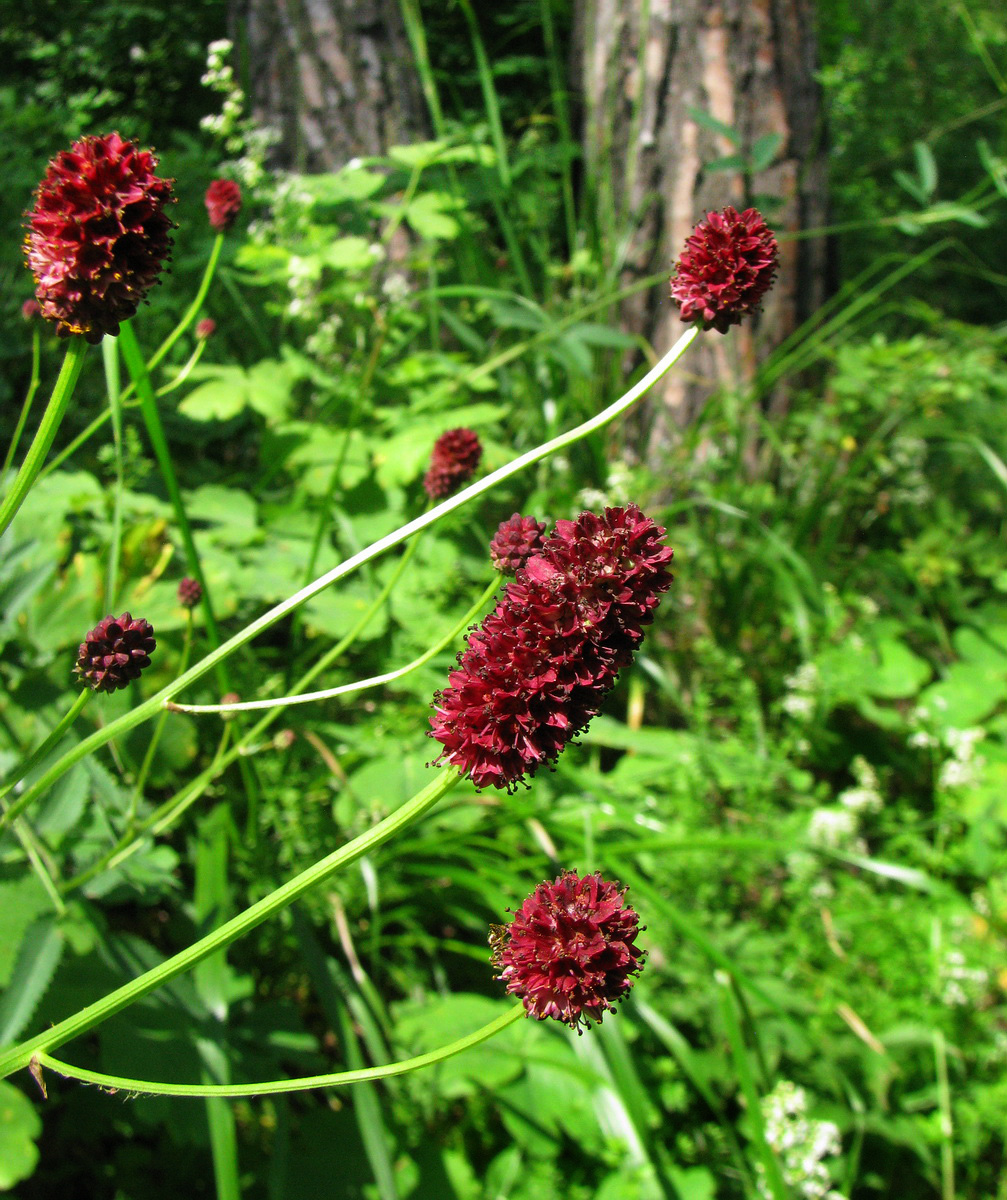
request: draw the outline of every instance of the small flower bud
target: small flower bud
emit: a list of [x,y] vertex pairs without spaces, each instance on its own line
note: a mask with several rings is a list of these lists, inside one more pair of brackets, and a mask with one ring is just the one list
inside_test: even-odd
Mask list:
[[35,299],[27,299],[22,306],[22,316],[25,321],[30,321],[42,315],[42,311],[41,307]]
[[203,340],[210,338],[216,332],[216,322],[211,318],[205,318],[196,323],[195,332],[198,339]]
[[178,585],[177,594],[178,603],[184,608],[193,609],[199,604],[202,598],[202,586],[197,580],[185,576]]
[[205,202],[211,227],[216,231],[221,232],[229,230],[233,225],[242,207],[242,198],[240,186],[232,180],[219,179],[211,182],[205,196]]
[[444,499],[453,494],[470,479],[477,469],[482,457],[482,447],[478,437],[471,429],[457,428],[446,432],[436,441],[432,453],[430,466],[424,478],[424,487],[430,498],[435,500]]
[[490,559],[495,569],[505,575],[513,576],[526,562],[529,557],[541,548],[546,527],[545,522],[537,522],[533,517],[523,517],[516,512],[511,518],[501,523],[490,545]]
[[118,618],[108,615],[87,636],[79,648],[77,663],[74,668],[81,681],[96,691],[113,692],[128,685],[130,681],[138,679],[142,671],[150,666],[150,655],[156,647],[152,626],[145,620],[132,618],[127,611]]

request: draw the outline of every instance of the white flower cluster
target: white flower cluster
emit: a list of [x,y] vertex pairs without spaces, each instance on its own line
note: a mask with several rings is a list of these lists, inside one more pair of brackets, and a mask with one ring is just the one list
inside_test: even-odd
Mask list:
[[816,705],[816,697],[819,691],[820,677],[816,663],[806,662],[784,680],[788,690],[782,702],[783,710],[792,717],[800,719],[807,719],[814,713]]
[[628,503],[632,490],[632,473],[628,463],[617,459],[609,467],[605,489],[586,487],[578,492],[575,501],[577,508],[597,510],[610,506],[620,506]]
[[822,807],[814,810],[810,816],[806,837],[811,844],[826,849],[836,850],[845,849],[863,853],[866,849],[864,843],[856,836],[858,829],[858,820],[856,812],[847,808],[833,807]]
[[[766,1140],[779,1157],[784,1181],[803,1200],[845,1200],[832,1186],[832,1170],[823,1160],[837,1156],[841,1150],[840,1130],[834,1123],[812,1119],[807,1116],[807,1098],[804,1089],[789,1081],[781,1081],[761,1103]],[[762,1163],[757,1162],[759,1194],[770,1200],[772,1195]]]
[[944,741],[952,756],[942,764],[938,777],[938,785],[943,788],[955,788],[969,786],[977,782],[985,765],[984,757],[975,753],[975,746],[985,737],[985,731],[980,728],[958,729],[950,728],[945,731]]
[[838,798],[841,805],[852,813],[873,812],[881,809],[883,801],[879,788],[877,775],[872,766],[861,756],[856,756],[850,766],[858,786],[843,791]]
[[990,985],[990,973],[983,967],[969,965],[963,946],[967,937],[966,919],[960,918],[953,921],[949,933],[948,944],[937,944],[937,989],[942,1003],[950,1007],[960,1007],[973,1006],[979,1002]]
[[227,153],[234,156],[234,160],[226,164],[229,174],[233,174],[245,187],[252,189],[260,185],[265,175],[265,160],[270,147],[279,140],[279,134],[266,126],[257,126],[246,113],[246,95],[235,81],[233,68],[227,60],[233,48],[233,43],[225,38],[210,43],[207,52],[207,68],[200,80],[203,85],[224,96],[221,112],[204,116],[200,121],[201,128],[222,142]]

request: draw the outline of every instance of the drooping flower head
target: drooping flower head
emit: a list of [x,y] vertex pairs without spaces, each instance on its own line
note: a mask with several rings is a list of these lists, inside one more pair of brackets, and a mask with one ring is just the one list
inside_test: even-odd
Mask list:
[[476,433],[466,428],[457,428],[448,431],[439,437],[434,445],[429,468],[424,478],[424,488],[432,500],[444,499],[451,495],[470,479],[478,467],[482,456],[482,446]]
[[202,587],[198,580],[185,576],[179,583],[177,591],[177,601],[183,608],[194,609],[202,600]]
[[660,598],[673,581],[667,567],[673,551],[662,542],[664,531],[634,505],[606,509],[602,516],[584,512],[576,521],[558,521],[554,532],[517,573],[494,609],[471,635],[445,690],[435,695],[431,735],[443,744],[438,759],[453,763],[479,787],[511,788],[545,763],[551,763],[598,712],[620,669],[631,661]]
[[529,1016],[539,1019],[554,1018],[577,1030],[590,1027],[628,993],[643,965],[645,954],[635,943],[640,930],[638,914],[625,902],[625,891],[615,882],[604,881],[598,872],[581,877],[574,871],[566,871],[553,881],[540,884],[514,915],[509,926],[495,927],[491,936],[492,962],[509,993],[520,998]]
[[81,681],[96,691],[113,692],[128,685],[130,681],[138,679],[142,671],[150,666],[150,657],[156,646],[152,627],[146,620],[134,618],[127,612],[118,617],[108,616],[86,635],[85,641],[79,647],[77,663],[74,668]]
[[495,569],[505,575],[513,576],[526,562],[529,557],[541,548],[546,527],[545,523],[516,513],[510,518],[502,522],[490,543],[490,559]]
[[698,224],[688,239],[671,282],[671,297],[680,308],[681,320],[697,323],[725,334],[731,326],[740,323],[743,316],[755,313],[777,274],[778,248],[775,237],[757,210],[750,208],[739,215],[733,207],[728,206],[720,212],[711,212]]
[[160,273],[172,247],[172,222],[165,208],[172,198],[172,181],[155,176],[157,160],[151,152],[115,134],[82,138],[50,161],[28,216],[25,255],[36,282],[36,297],[45,317],[56,322],[59,336],[78,334],[94,344],[106,333],[116,335],[121,321],[131,318]]
[[240,186],[232,180],[218,179],[210,183],[205,196],[205,202],[211,227],[216,231],[221,232],[229,230],[233,225],[242,208],[242,196]]

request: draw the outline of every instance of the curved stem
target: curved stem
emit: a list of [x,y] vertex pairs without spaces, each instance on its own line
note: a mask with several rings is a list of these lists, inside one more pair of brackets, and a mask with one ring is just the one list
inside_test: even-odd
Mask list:
[[34,1055],[63,1044],[96,1026],[142,997],[238,939],[343,867],[371,852],[431,809],[462,778],[456,769],[445,769],[427,786],[378,824],[313,865],[215,930],[145,973],[21,1045],[0,1053],[0,1079],[28,1065]]
[[[126,828],[129,833],[134,829],[139,800],[143,792],[149,772],[161,738],[169,711],[165,710],[158,719],[144,756],[132,791]],[[180,660],[180,669],[184,672],[188,665],[191,650],[193,630],[193,613],[191,607],[187,612],[187,620]]]
[[29,385],[12,439],[0,471],[0,475],[5,475],[12,463],[37,390],[40,382],[40,333],[36,322],[32,332],[32,364]]
[[55,747],[83,709],[92,695],[92,688],[86,688],[75,699],[70,708],[50,733],[30,756],[11,773],[0,788],[0,798],[4,797],[22,779]]
[[669,351],[642,379],[611,405],[580,425],[523,454],[347,559],[269,610],[147,700],[85,739],[21,796],[0,824],[20,812],[75,764],[96,749],[141,724],[186,687],[213,669],[224,659],[312,597],[361,566],[526,468],[607,425],[625,412],[671,369],[700,332],[694,325],[686,331]]
[[326,689],[283,697],[230,704],[206,705],[182,705],[168,701],[166,706],[169,710],[188,713],[221,713],[240,711],[270,709],[328,699],[392,682],[416,670],[445,648],[467,626],[497,590],[503,578],[498,574],[478,599],[452,629],[421,655],[404,666],[380,675]]
[[120,1090],[137,1095],[245,1097],[270,1095],[352,1084],[397,1076],[444,1061],[489,1039],[525,1015],[524,1006],[518,1004],[496,1019],[474,1032],[434,1051],[395,1063],[343,1072],[252,1084],[198,1085],[167,1084],[107,1075],[72,1066],[41,1052],[36,1055],[38,1063],[62,1076],[116,1091]]
[[21,506],[42,466],[64,416],[82,368],[88,345],[82,337],[74,336],[71,340],[49,402],[32,443],[10,490],[0,507],[0,535],[4,532]]
[[[224,735],[213,762],[194,779],[157,808],[96,860],[61,886],[63,894],[82,886],[106,870],[118,866],[141,848],[144,834],[155,836],[163,832],[200,797],[208,785],[234,761],[249,750],[270,725],[280,717],[285,709],[285,704],[274,708],[241,736],[230,749],[226,751],[226,742],[231,726],[224,724]],[[380,677],[343,687],[356,690],[405,675],[442,650],[472,620],[497,588],[496,579],[448,634],[422,656],[386,678]],[[338,644],[309,669],[296,684],[304,688],[328,668],[341,651]],[[262,707],[272,702],[251,702],[245,706]],[[227,711],[230,706],[206,706]],[[167,707],[188,711],[169,702]]]

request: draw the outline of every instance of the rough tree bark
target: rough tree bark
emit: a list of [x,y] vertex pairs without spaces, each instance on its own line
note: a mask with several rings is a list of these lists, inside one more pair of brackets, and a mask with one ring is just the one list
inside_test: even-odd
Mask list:
[[[576,9],[575,62],[579,65],[588,183],[608,206],[610,230],[630,231],[622,270],[625,283],[671,266],[696,221],[708,211],[731,203],[740,210],[757,194],[777,195],[782,202],[771,218],[774,229],[791,233],[826,224],[826,179],[819,96],[814,77],[816,58],[813,0],[581,0]],[[823,299],[825,246],[822,239],[785,241],[781,246],[781,272],[759,322],[747,322],[726,336],[708,332],[688,356],[689,383],[677,372],[652,404],[640,450],[656,459],[676,428],[690,420],[713,387],[749,378],[755,362],[797,326]],[[665,289],[644,291],[627,303],[623,316],[629,328],[647,335],[661,354],[684,329]],[[710,171],[706,165],[737,150],[726,137],[695,119],[690,110],[699,110],[740,134],[743,153],[765,134],[778,133],[783,139],[772,165],[752,177],[741,171]]]
[[275,164],[306,172],[333,171],[355,156],[382,154],[390,145],[409,143],[429,136],[424,101],[397,0],[235,0],[231,16],[247,37],[252,109],[257,120],[278,130],[282,137],[274,155]]

